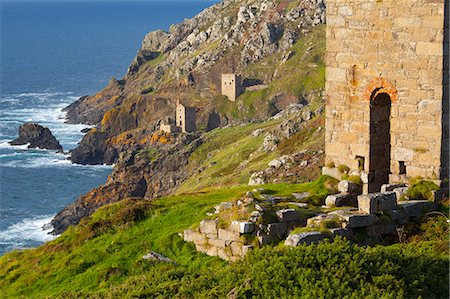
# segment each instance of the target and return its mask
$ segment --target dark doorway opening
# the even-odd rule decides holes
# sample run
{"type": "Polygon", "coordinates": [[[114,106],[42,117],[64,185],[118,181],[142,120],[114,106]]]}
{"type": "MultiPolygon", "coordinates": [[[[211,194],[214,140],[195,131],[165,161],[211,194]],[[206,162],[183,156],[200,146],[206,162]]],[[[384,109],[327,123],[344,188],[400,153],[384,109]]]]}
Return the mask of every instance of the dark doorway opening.
{"type": "Polygon", "coordinates": [[[381,185],[388,183],[389,181],[391,153],[390,123],[391,107],[391,97],[386,93],[378,93],[377,89],[373,93],[370,104],[370,143],[369,184],[368,189],[369,193],[378,192],[380,191],[381,185]]]}

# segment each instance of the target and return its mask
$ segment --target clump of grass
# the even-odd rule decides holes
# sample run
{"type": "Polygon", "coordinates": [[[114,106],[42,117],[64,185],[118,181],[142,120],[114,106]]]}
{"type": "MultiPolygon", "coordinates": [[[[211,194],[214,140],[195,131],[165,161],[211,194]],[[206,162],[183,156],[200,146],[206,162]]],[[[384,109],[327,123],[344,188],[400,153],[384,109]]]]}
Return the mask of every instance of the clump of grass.
{"type": "Polygon", "coordinates": [[[431,181],[428,181],[418,178],[416,179],[411,180],[411,185],[408,189],[406,193],[406,196],[410,199],[416,199],[431,200],[433,196],[433,195],[432,191],[436,191],[440,189],[438,185],[431,181]]]}
{"type": "Polygon", "coordinates": [[[361,185],[363,184],[361,179],[360,176],[356,175],[352,175],[345,178],[349,181],[352,182],[357,185],[359,186],[363,186],[361,185]]]}
{"type": "Polygon", "coordinates": [[[350,168],[347,166],[343,164],[341,164],[337,166],[338,171],[342,174],[347,173],[349,172],[350,168]]]}
{"type": "Polygon", "coordinates": [[[335,168],[336,167],[334,162],[328,162],[325,166],[329,168],[335,168]]]}

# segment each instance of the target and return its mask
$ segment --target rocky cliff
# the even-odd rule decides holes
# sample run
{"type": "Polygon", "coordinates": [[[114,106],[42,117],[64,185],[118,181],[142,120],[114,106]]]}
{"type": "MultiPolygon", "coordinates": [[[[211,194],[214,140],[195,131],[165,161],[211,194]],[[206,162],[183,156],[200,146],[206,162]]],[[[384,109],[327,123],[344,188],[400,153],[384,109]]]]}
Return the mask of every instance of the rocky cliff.
{"type": "Polygon", "coordinates": [[[119,80],[112,78],[107,87],[95,95],[83,97],[66,108],[69,122],[96,125],[95,129],[89,131],[71,155],[72,162],[86,164],[117,163],[106,185],[93,190],[59,213],[52,222],[57,234],[105,204],[130,197],[136,197],[149,199],[171,193],[194,172],[202,171],[188,164],[192,154],[203,141],[201,133],[219,127],[263,122],[293,104],[308,105],[313,109],[320,108],[324,83],[324,33],[325,5],[324,0],[262,1],[245,1],[225,0],[205,10],[193,18],[172,26],[168,32],[160,30],[148,33],[143,40],[141,48],[131,63],[125,76],[119,80]],[[182,135],[178,137],[162,134],[157,130],[161,122],[173,116],[176,100],[197,108],[197,126],[201,132],[191,135],[182,135]],[[241,74],[244,78],[244,87],[257,84],[259,88],[250,88],[233,102],[220,95],[220,76],[227,71],[241,74]]]}

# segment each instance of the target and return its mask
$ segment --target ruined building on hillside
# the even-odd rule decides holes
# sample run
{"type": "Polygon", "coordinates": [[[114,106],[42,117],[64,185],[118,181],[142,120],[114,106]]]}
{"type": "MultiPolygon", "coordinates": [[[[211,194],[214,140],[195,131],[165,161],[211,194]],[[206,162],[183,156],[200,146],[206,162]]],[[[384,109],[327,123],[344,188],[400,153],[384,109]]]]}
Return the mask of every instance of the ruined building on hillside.
{"type": "Polygon", "coordinates": [[[237,97],[241,94],[243,90],[242,85],[242,80],[241,76],[234,74],[222,74],[221,85],[221,89],[222,95],[223,95],[227,96],[230,101],[235,101],[237,97]]]}
{"type": "Polygon", "coordinates": [[[422,177],[441,183],[448,177],[449,147],[449,37],[448,0],[327,0],[326,99],[326,164],[347,165],[352,171],[365,174],[364,192],[379,192],[381,184],[403,182],[412,177],[422,177]]]}
{"type": "Polygon", "coordinates": [[[195,107],[187,107],[182,104],[178,101],[176,107],[175,124],[171,123],[167,124],[161,124],[160,129],[165,132],[171,133],[184,132],[192,132],[196,131],[196,111],[195,107]]]}

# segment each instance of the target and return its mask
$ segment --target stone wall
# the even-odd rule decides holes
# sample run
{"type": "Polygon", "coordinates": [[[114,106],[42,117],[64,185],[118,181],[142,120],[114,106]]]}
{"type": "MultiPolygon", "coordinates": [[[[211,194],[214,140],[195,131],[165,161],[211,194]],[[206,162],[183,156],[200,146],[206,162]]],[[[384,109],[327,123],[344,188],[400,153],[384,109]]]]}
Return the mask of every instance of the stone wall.
{"type": "Polygon", "coordinates": [[[437,180],[447,176],[447,171],[442,171],[448,163],[448,159],[442,159],[448,152],[448,92],[444,95],[444,90],[448,89],[448,63],[444,66],[444,58],[448,62],[448,56],[444,57],[444,45],[448,48],[448,42],[444,44],[444,0],[328,0],[327,4],[326,97],[326,163],[343,164],[353,169],[359,169],[371,174],[371,118],[371,107],[380,94],[388,95],[391,103],[390,118],[390,173],[389,181],[405,181],[409,177],[419,176],[437,180]],[[358,165],[363,157],[363,165],[358,165]]]}

